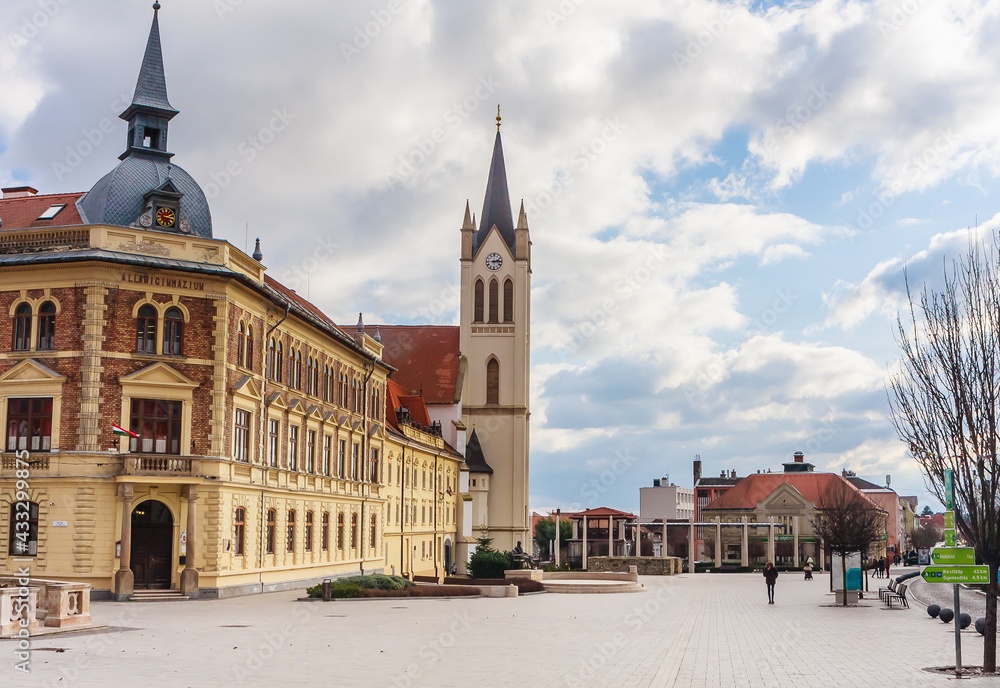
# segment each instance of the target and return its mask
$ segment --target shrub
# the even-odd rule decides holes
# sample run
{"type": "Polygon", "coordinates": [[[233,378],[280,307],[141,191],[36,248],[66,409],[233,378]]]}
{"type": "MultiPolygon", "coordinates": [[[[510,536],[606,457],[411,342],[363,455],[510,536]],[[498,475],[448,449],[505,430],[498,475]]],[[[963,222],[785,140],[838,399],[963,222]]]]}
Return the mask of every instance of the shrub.
{"type": "MultiPolygon", "coordinates": [[[[371,590],[381,590],[390,591],[401,590],[414,586],[412,582],[400,577],[381,574],[355,576],[333,580],[331,586],[331,596],[336,599],[353,598],[366,596],[364,591],[371,590]]],[[[312,598],[322,598],[322,583],[311,587],[307,588],[307,595],[312,598]]]]}
{"type": "MultiPolygon", "coordinates": [[[[340,580],[336,580],[331,585],[331,599],[346,599],[364,597],[365,589],[357,585],[340,580]]],[[[307,588],[307,595],[312,598],[322,598],[322,584],[307,588]]]]}
{"type": "Polygon", "coordinates": [[[570,565],[568,562],[564,562],[560,567],[555,567],[557,566],[551,564],[544,566],[543,571],[546,572],[570,571],[570,565]]]}
{"type": "Polygon", "coordinates": [[[470,578],[503,578],[506,570],[513,568],[513,562],[511,553],[506,551],[486,550],[480,548],[473,554],[467,567],[470,578]]]}

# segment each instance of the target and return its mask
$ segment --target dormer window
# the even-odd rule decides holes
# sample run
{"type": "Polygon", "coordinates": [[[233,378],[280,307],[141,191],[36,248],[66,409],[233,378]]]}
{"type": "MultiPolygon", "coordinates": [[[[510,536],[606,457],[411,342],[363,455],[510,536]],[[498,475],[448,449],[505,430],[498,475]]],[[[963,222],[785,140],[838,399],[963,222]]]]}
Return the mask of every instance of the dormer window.
{"type": "Polygon", "coordinates": [[[39,220],[49,220],[54,218],[62,209],[66,207],[65,204],[55,204],[57,205],[52,205],[37,218],[39,220]]]}

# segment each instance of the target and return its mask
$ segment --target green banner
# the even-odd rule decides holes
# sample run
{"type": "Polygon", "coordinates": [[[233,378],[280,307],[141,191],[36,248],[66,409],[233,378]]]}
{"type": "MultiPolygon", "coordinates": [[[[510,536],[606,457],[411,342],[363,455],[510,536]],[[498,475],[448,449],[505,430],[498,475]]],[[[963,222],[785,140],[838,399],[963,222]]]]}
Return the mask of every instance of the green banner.
{"type": "Polygon", "coordinates": [[[951,529],[955,529],[955,522],[954,511],[946,511],[943,513],[944,521],[944,528],[951,529]]]}
{"type": "Polygon", "coordinates": [[[944,531],[944,539],[946,547],[953,547],[956,545],[955,536],[955,530],[949,529],[944,531]]]}
{"type": "Polygon", "coordinates": [[[953,471],[949,469],[944,471],[945,504],[947,509],[954,509],[953,494],[953,471]]]}
{"type": "Polygon", "coordinates": [[[989,582],[989,566],[983,565],[979,566],[927,566],[921,571],[921,575],[924,580],[931,583],[968,584],[985,584],[989,582]]]}
{"type": "Polygon", "coordinates": [[[935,564],[948,565],[975,565],[975,552],[973,548],[967,548],[955,547],[951,548],[941,547],[933,548],[930,554],[931,561],[935,564]]]}

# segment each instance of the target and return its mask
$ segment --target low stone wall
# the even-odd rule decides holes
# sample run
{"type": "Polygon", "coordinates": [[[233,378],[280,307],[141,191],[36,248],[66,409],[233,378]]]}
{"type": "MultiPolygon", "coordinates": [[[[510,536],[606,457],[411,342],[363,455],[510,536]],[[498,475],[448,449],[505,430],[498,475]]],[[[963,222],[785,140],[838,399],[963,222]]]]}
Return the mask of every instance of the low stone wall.
{"type": "Polygon", "coordinates": [[[595,572],[627,572],[631,566],[636,567],[639,575],[675,575],[681,573],[681,559],[677,557],[660,558],[656,557],[587,557],[588,571],[595,572]]]}

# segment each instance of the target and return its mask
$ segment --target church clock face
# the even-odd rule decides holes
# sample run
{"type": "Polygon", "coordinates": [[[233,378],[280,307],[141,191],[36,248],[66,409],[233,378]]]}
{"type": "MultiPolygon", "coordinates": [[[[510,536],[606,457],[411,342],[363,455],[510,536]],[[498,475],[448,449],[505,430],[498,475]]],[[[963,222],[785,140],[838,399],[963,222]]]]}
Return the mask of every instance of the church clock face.
{"type": "Polygon", "coordinates": [[[176,213],[172,209],[163,207],[158,209],[156,213],[156,222],[158,226],[165,227],[173,227],[176,220],[176,213]]]}
{"type": "Polygon", "coordinates": [[[486,257],[485,262],[486,267],[490,270],[493,271],[499,270],[503,264],[503,260],[501,255],[497,253],[491,253],[486,257]]]}

